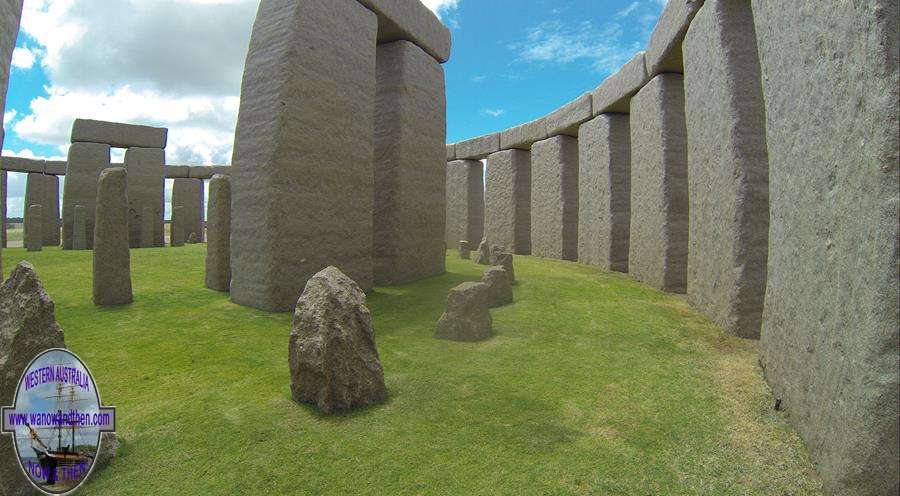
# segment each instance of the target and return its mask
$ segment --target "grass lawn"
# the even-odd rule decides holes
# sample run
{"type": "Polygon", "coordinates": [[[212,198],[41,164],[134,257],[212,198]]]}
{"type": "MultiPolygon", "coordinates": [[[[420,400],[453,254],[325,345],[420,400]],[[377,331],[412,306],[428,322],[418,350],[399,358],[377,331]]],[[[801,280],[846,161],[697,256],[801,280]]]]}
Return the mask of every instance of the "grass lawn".
{"type": "Polygon", "coordinates": [[[396,494],[797,495],[821,494],[805,449],[782,415],[771,410],[772,398],[760,376],[755,342],[726,337],[708,319],[693,312],[682,298],[654,291],[623,276],[567,262],[517,257],[516,303],[492,311],[496,337],[473,345],[434,340],[432,330],[444,306],[448,289],[463,281],[479,279],[482,267],[447,256],[447,275],[401,287],[379,288],[368,298],[390,397],[386,404],[331,418],[290,400],[287,353],[292,314],[269,314],[233,305],[226,296],[203,288],[204,245],[131,251],[136,303],[119,309],[96,309],[91,302],[91,252],[3,250],[4,272],[25,257],[34,264],[54,302],[69,347],[86,361],[97,381],[105,404],[116,405],[122,450],[107,469],[94,475],[79,494],[248,494],[396,494]]]}

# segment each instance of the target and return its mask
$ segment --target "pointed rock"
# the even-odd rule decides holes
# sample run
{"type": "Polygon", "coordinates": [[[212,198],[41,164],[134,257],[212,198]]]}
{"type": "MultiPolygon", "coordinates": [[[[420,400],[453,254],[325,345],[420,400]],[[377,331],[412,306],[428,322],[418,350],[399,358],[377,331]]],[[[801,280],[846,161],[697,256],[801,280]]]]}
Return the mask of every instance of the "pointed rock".
{"type": "Polygon", "coordinates": [[[479,245],[478,249],[478,253],[476,259],[476,264],[485,265],[490,265],[490,249],[488,244],[487,239],[483,239],[479,245]]]}

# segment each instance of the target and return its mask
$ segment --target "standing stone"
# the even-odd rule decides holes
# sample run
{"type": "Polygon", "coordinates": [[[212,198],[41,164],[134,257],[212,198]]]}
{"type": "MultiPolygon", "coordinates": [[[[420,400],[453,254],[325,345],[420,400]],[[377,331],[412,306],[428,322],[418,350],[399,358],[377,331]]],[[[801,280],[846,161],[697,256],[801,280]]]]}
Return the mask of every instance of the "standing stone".
{"type": "Polygon", "coordinates": [[[898,219],[900,215],[900,177],[898,173],[898,110],[900,79],[898,68],[898,2],[894,0],[867,0],[827,3],[805,0],[786,3],[772,0],[752,0],[762,74],[769,158],[770,230],[767,285],[760,350],[765,377],[817,463],[818,471],[832,493],[867,496],[897,494],[900,486],[898,425],[900,333],[900,288],[898,284],[898,219]]]}
{"type": "Polygon", "coordinates": [[[469,260],[470,258],[470,251],[471,253],[470,247],[468,241],[462,240],[459,243],[459,253],[460,259],[469,260]]]}
{"type": "Polygon", "coordinates": [[[312,404],[327,414],[381,402],[387,397],[382,368],[376,345],[371,313],[367,307],[365,294],[357,284],[335,267],[331,266],[324,269],[309,279],[296,307],[289,343],[289,362],[292,396],[295,401],[312,404]]]}
{"type": "Polygon", "coordinates": [[[485,206],[485,237],[499,243],[516,254],[531,254],[531,151],[512,149],[491,154],[487,160],[485,206]]]}
{"type": "Polygon", "coordinates": [[[747,338],[759,338],[765,291],[769,212],[768,207],[768,161],[765,136],[765,116],[755,31],[749,2],[738,0],[709,0],[694,18],[684,43],[686,121],[687,125],[690,228],[687,289],[690,302],[730,334],[747,338]]]}
{"type": "Polygon", "coordinates": [[[683,78],[681,74],[665,73],[654,78],[632,99],[630,116],[632,153],[631,168],[631,212],[629,254],[629,273],[636,279],[664,291],[684,293],[686,285],[688,233],[687,165],[683,78]]]}
{"type": "Polygon", "coordinates": [[[93,272],[93,300],[95,305],[108,306],[128,304],[133,301],[130,266],[127,188],[127,176],[125,168],[115,167],[104,170],[100,176],[97,193],[96,226],[94,233],[93,272]]]}
{"type": "Polygon", "coordinates": [[[72,236],[72,250],[83,250],[88,249],[87,236],[87,209],[81,205],[74,205],[72,236]]]}
{"type": "Polygon", "coordinates": [[[173,208],[173,222],[181,225],[185,240],[189,239],[191,234],[195,235],[196,242],[201,242],[203,238],[203,225],[204,181],[200,179],[188,178],[178,178],[173,180],[173,190],[171,204],[173,208]],[[175,206],[183,208],[177,218],[174,214],[175,206]]]}
{"type": "Polygon", "coordinates": [[[376,284],[397,285],[441,274],[445,271],[445,251],[443,239],[445,225],[446,103],[443,66],[419,47],[407,41],[398,41],[377,46],[377,86],[374,143],[374,276],[376,284]]]}
{"type": "Polygon", "coordinates": [[[482,162],[475,160],[456,160],[447,163],[446,178],[446,244],[451,245],[461,239],[472,240],[479,240],[483,238],[484,226],[484,178],[482,162]]]}
{"type": "Polygon", "coordinates": [[[85,207],[85,233],[86,249],[93,248],[94,214],[96,207],[96,196],[100,172],[110,166],[110,145],[90,143],[73,143],[69,148],[63,199],[63,249],[73,249],[74,215],[75,204],[85,207]]]}
{"type": "Polygon", "coordinates": [[[492,320],[489,310],[488,285],[478,282],[465,282],[451,289],[448,296],[446,311],[442,314],[436,328],[435,337],[439,339],[445,339],[457,341],[478,341],[490,337],[492,333],[492,320]]]}
{"type": "Polygon", "coordinates": [[[499,266],[505,270],[511,284],[515,284],[516,280],[513,260],[514,256],[510,253],[500,252],[501,253],[492,254],[492,265],[499,266]]]}
{"type": "Polygon", "coordinates": [[[60,246],[59,205],[59,179],[55,176],[28,172],[26,182],[25,205],[42,205],[42,227],[43,231],[42,244],[46,246],[60,246]]]}
{"type": "Polygon", "coordinates": [[[185,230],[182,219],[184,218],[184,206],[176,206],[172,208],[172,217],[170,223],[170,245],[173,247],[180,247],[185,245],[185,230]]]}
{"type": "Polygon", "coordinates": [[[7,225],[6,221],[7,215],[7,180],[8,178],[7,171],[0,171],[0,234],[2,234],[2,246],[3,248],[7,247],[7,225]]]}
{"type": "MultiPolygon", "coordinates": [[[[14,268],[9,277],[0,287],[0,369],[0,395],[4,404],[11,403],[23,371],[33,358],[48,348],[65,348],[63,331],[55,319],[55,310],[53,301],[45,291],[32,265],[23,261],[14,268]]],[[[0,492],[5,495],[30,495],[36,493],[23,475],[18,460],[13,455],[12,436],[0,435],[0,482],[0,492]]]]}
{"type": "Polygon", "coordinates": [[[151,207],[143,207],[140,219],[141,225],[140,242],[140,247],[144,248],[148,248],[156,246],[157,234],[156,236],[158,222],[156,222],[156,217],[155,209],[151,207]]]}
{"type": "Polygon", "coordinates": [[[490,265],[490,250],[489,245],[487,239],[483,239],[479,245],[475,263],[482,265],[490,265]]]}
{"type": "Polygon", "coordinates": [[[24,221],[24,244],[27,251],[42,251],[44,230],[43,225],[43,209],[42,205],[33,204],[28,206],[24,221]]]}
{"type": "Polygon", "coordinates": [[[231,201],[231,182],[229,176],[217,174],[211,178],[209,185],[209,199],[206,265],[205,281],[208,288],[219,291],[229,291],[231,280],[230,257],[231,201]]]}
{"type": "Polygon", "coordinates": [[[231,298],[239,304],[272,311],[292,310],[307,280],[326,266],[336,266],[366,290],[373,286],[373,148],[375,101],[377,16],[354,0],[262,0],[256,17],[245,67],[233,160],[232,283],[231,298]]]}
{"type": "Polygon", "coordinates": [[[631,154],[629,114],[600,114],[579,128],[579,237],[578,256],[581,263],[597,266],[610,271],[628,272],[629,237],[631,212],[630,204],[631,154]]]}
{"type": "MultiPolygon", "coordinates": [[[[142,234],[145,225],[144,214],[149,210],[151,216],[161,218],[164,214],[164,179],[165,150],[158,148],[143,148],[133,147],[126,150],[124,161],[128,179],[127,193],[129,204],[129,243],[132,248],[147,246],[142,234]]],[[[149,246],[164,246],[164,235],[162,223],[150,222],[153,229],[151,242],[149,246]]]]}
{"type": "Polygon", "coordinates": [[[579,171],[578,154],[578,139],[560,135],[535,143],[532,148],[532,193],[531,232],[532,254],[539,257],[576,261],[578,257],[578,175],[579,171]]]}
{"type": "Polygon", "coordinates": [[[196,232],[191,232],[188,237],[186,242],[189,244],[194,244],[198,243],[196,232]]]}
{"type": "Polygon", "coordinates": [[[492,267],[485,270],[483,275],[482,282],[487,285],[489,307],[493,308],[509,304],[513,302],[513,294],[510,276],[502,267],[492,267]]]}

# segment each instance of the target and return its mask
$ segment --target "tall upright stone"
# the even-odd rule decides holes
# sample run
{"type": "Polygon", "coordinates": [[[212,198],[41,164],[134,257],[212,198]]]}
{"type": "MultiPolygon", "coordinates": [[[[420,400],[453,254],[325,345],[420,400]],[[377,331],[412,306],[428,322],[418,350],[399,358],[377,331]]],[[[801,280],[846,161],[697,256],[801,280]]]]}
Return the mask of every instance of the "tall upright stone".
{"type": "Polygon", "coordinates": [[[272,311],[292,311],[308,279],[326,266],[336,266],[367,291],[373,284],[373,137],[375,105],[377,16],[355,0],[262,0],[254,26],[244,72],[233,159],[232,276],[231,298],[235,303],[272,311]]]}
{"type": "Polygon", "coordinates": [[[219,291],[229,291],[231,280],[230,253],[231,207],[231,182],[229,176],[217,174],[212,177],[209,183],[209,199],[207,245],[205,281],[207,288],[219,291]]]}
{"type": "Polygon", "coordinates": [[[43,213],[43,207],[38,204],[33,204],[28,206],[24,217],[24,245],[27,251],[42,251],[43,243],[44,226],[43,213]]]}
{"type": "Polygon", "coordinates": [[[98,185],[95,219],[93,262],[93,301],[95,305],[110,306],[127,304],[133,302],[130,267],[127,186],[126,168],[114,167],[101,172],[98,185]]]}
{"type": "Polygon", "coordinates": [[[487,160],[485,204],[485,236],[491,242],[503,246],[512,253],[527,255],[531,253],[531,151],[511,149],[491,154],[487,160]]]}
{"type": "Polygon", "coordinates": [[[0,236],[2,236],[2,246],[3,248],[7,247],[7,226],[6,222],[7,214],[7,178],[8,180],[7,171],[0,171],[0,236]]]}
{"type": "Polygon", "coordinates": [[[185,218],[183,206],[173,206],[172,211],[170,225],[170,245],[173,247],[177,247],[184,246],[185,242],[185,228],[182,220],[185,218]]]}
{"type": "Polygon", "coordinates": [[[28,173],[26,181],[25,205],[38,204],[42,206],[42,227],[43,231],[42,244],[46,246],[59,246],[60,242],[59,207],[59,181],[56,176],[37,173],[28,173]]]}
{"type": "Polygon", "coordinates": [[[400,284],[440,274],[446,269],[443,237],[445,222],[445,179],[444,174],[446,151],[446,103],[443,68],[437,61],[419,47],[407,41],[398,41],[377,46],[377,82],[374,145],[374,279],[376,284],[400,284]]]}
{"type": "Polygon", "coordinates": [[[110,166],[110,146],[105,144],[78,142],[72,144],[69,149],[63,198],[63,249],[73,249],[73,238],[75,205],[82,205],[85,209],[85,232],[86,248],[91,249],[93,245],[94,215],[96,208],[96,202],[97,188],[100,172],[110,166]]]}
{"type": "Polygon", "coordinates": [[[540,257],[576,261],[578,256],[578,192],[579,185],[578,140],[569,136],[560,135],[534,143],[532,149],[531,230],[532,254],[540,257]]]}
{"type": "Polygon", "coordinates": [[[631,214],[630,201],[631,163],[630,119],[628,114],[609,113],[600,115],[579,127],[579,203],[578,256],[581,263],[598,266],[606,270],[628,272],[629,239],[631,214]]]}
{"type": "MultiPolygon", "coordinates": [[[[4,114],[10,71],[12,56],[17,38],[24,0],[0,0],[0,115],[4,114]]],[[[0,124],[0,148],[2,148],[4,133],[0,124]]]]}
{"type": "Polygon", "coordinates": [[[157,226],[162,223],[157,222],[156,209],[149,207],[143,207],[140,219],[141,224],[140,243],[140,248],[148,248],[156,246],[156,236],[157,226]]]}
{"type": "Polygon", "coordinates": [[[87,234],[87,209],[82,205],[75,205],[74,207],[72,233],[72,250],[83,250],[88,249],[87,234]]]}
{"type": "Polygon", "coordinates": [[[630,119],[631,129],[631,211],[629,253],[629,273],[638,280],[665,291],[683,293],[686,288],[688,233],[688,204],[686,136],[683,78],[682,74],[664,73],[654,78],[632,98],[630,119]]]}
{"type": "Polygon", "coordinates": [[[897,0],[866,0],[828,3],[806,0],[785,3],[773,0],[752,0],[762,76],[769,161],[770,225],[767,287],[761,336],[761,360],[766,378],[817,463],[817,469],[831,492],[866,496],[896,494],[900,488],[898,417],[900,382],[900,321],[900,288],[898,284],[898,219],[900,215],[900,177],[898,173],[898,91],[900,87],[897,0]]]}
{"type": "Polygon", "coordinates": [[[484,223],[484,175],[482,162],[475,160],[456,160],[447,163],[446,176],[446,229],[445,238],[447,246],[453,246],[461,240],[466,240],[472,243],[476,243],[483,239],[484,223]]]}
{"type": "Polygon", "coordinates": [[[181,226],[186,241],[193,232],[198,243],[203,240],[203,217],[204,183],[203,179],[185,178],[176,178],[173,182],[173,190],[171,202],[172,207],[172,222],[181,226]],[[178,214],[175,213],[175,207],[182,207],[178,214]]]}
{"type": "Polygon", "coordinates": [[[687,131],[690,228],[687,289],[690,302],[723,328],[727,333],[747,338],[759,338],[765,290],[769,216],[768,201],[768,160],[765,135],[765,116],[755,32],[750,4],[744,0],[708,0],[696,15],[684,40],[685,94],[687,131]]]}
{"type": "MultiPolygon", "coordinates": [[[[127,171],[129,211],[129,243],[132,248],[142,247],[147,245],[143,238],[143,230],[145,223],[143,218],[148,208],[151,216],[162,218],[164,214],[164,179],[165,150],[158,148],[147,148],[131,147],[126,150],[124,164],[127,171]]],[[[152,221],[148,224],[153,227],[149,246],[164,246],[164,241],[163,225],[152,221]]]]}

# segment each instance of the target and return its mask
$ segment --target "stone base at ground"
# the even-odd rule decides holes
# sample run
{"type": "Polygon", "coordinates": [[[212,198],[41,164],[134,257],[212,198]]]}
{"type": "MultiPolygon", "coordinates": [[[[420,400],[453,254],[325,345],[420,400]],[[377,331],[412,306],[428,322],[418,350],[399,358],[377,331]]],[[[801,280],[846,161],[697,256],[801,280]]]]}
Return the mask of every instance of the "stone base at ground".
{"type": "Polygon", "coordinates": [[[309,279],[305,288],[297,303],[289,345],[289,361],[292,397],[296,401],[311,404],[326,413],[345,410],[380,402],[387,398],[382,367],[376,346],[370,311],[365,305],[366,297],[357,284],[335,267],[327,267],[309,279]]]}
{"type": "Polygon", "coordinates": [[[440,318],[435,333],[435,338],[459,341],[479,341],[492,336],[492,320],[489,310],[489,302],[488,287],[485,283],[467,282],[461,284],[450,290],[448,297],[446,311],[440,318]]]}
{"type": "Polygon", "coordinates": [[[488,242],[485,238],[479,244],[478,251],[476,257],[475,263],[482,265],[490,265],[490,250],[488,242]]]}

